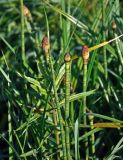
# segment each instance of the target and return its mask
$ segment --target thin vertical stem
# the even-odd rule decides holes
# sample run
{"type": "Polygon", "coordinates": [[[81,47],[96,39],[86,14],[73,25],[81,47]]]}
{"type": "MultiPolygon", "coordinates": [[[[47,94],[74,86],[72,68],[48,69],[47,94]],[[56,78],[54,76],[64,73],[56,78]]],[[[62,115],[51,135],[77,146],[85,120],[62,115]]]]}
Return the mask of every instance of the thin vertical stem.
{"type": "MultiPolygon", "coordinates": [[[[83,46],[83,50],[82,53],[84,66],[83,75],[83,92],[86,92],[87,88],[87,66],[89,57],[89,53],[88,48],[87,46],[83,46]]],[[[87,124],[86,109],[86,96],[84,96],[83,99],[83,112],[84,116],[83,121],[84,126],[88,125],[87,124]]],[[[89,158],[88,142],[88,138],[86,138],[85,141],[85,149],[86,155],[85,160],[88,160],[89,158]]],[[[86,130],[85,133],[86,135],[86,130]]]]}
{"type": "MultiPolygon", "coordinates": [[[[105,30],[106,26],[105,28],[105,0],[102,0],[102,20],[103,34],[103,41],[106,41],[106,37],[105,30]]],[[[108,75],[107,74],[107,57],[106,52],[106,48],[104,45],[103,49],[104,57],[104,68],[105,78],[106,80],[108,75]]]]}
{"type": "MultiPolygon", "coordinates": [[[[96,159],[95,154],[95,137],[94,133],[92,133],[90,138],[91,146],[92,157],[93,159],[94,160],[96,159]]],[[[94,123],[94,116],[93,115],[89,115],[90,125],[92,131],[94,128],[93,121],[94,123]]]]}
{"type": "Polygon", "coordinates": [[[69,121],[70,117],[69,110],[70,104],[69,106],[70,102],[69,104],[70,92],[70,86],[71,72],[70,74],[71,65],[70,67],[71,61],[70,63],[71,59],[70,54],[68,53],[64,55],[66,56],[64,58],[65,62],[65,137],[66,143],[67,159],[69,160],[71,159],[70,148],[70,138],[69,133],[70,135],[69,126],[69,121]]]}
{"type": "MultiPolygon", "coordinates": [[[[80,106],[78,118],[76,119],[75,126],[75,136],[74,134],[75,138],[75,160],[80,160],[79,144],[79,129],[81,121],[81,116],[83,111],[82,110],[82,104],[81,102],[80,106]]],[[[73,80],[73,84],[74,90],[76,88],[79,75],[79,73],[76,73],[76,76],[78,77],[74,77],[73,80]]],[[[81,57],[78,59],[77,66],[79,69],[80,70],[81,70],[83,65],[82,58],[81,57]]]]}
{"type": "MultiPolygon", "coordinates": [[[[87,84],[86,86],[87,80],[87,64],[84,64],[84,68],[83,79],[83,92],[86,92],[87,84]]],[[[85,123],[83,123],[85,127],[87,125],[87,121],[86,112],[86,96],[84,96],[83,101],[83,111],[84,117],[83,122],[85,123]]],[[[88,145],[88,138],[86,138],[85,141],[86,157],[86,160],[88,160],[89,159],[88,154],[89,156],[88,145]]],[[[86,130],[85,133],[86,135],[86,130]]]]}
{"type": "Polygon", "coordinates": [[[79,146],[79,118],[77,118],[75,122],[75,128],[74,126],[75,130],[74,128],[75,132],[74,130],[75,144],[75,160],[80,160],[79,146]]]}
{"type": "Polygon", "coordinates": [[[25,42],[24,29],[24,13],[23,9],[24,3],[23,5],[23,0],[20,0],[21,16],[21,48],[22,56],[22,60],[25,66],[26,62],[25,49],[25,42]]]}
{"type": "MultiPolygon", "coordinates": [[[[9,138],[9,142],[11,145],[13,141],[12,132],[12,125],[11,112],[11,106],[9,101],[8,104],[8,126],[9,138]]],[[[13,151],[10,145],[9,147],[9,160],[13,160],[13,151]]]]}
{"type": "Polygon", "coordinates": [[[74,122],[74,102],[71,102],[70,113],[70,118],[72,125],[74,122]]]}
{"type": "Polygon", "coordinates": [[[65,138],[65,134],[63,126],[63,122],[60,108],[59,101],[58,97],[56,84],[55,81],[56,77],[55,79],[55,73],[54,69],[51,55],[49,53],[49,59],[51,70],[52,77],[53,81],[53,86],[55,98],[57,108],[59,121],[61,133],[62,144],[63,152],[63,159],[66,160],[67,159],[66,155],[66,151],[65,138]]]}
{"type": "MultiPolygon", "coordinates": [[[[56,109],[54,109],[53,114],[53,120],[56,128],[54,132],[55,133],[56,143],[58,147],[60,143],[59,138],[59,134],[57,128],[58,122],[57,117],[57,113],[56,109]]],[[[57,154],[57,160],[60,160],[60,156],[58,151],[57,154]]]]}

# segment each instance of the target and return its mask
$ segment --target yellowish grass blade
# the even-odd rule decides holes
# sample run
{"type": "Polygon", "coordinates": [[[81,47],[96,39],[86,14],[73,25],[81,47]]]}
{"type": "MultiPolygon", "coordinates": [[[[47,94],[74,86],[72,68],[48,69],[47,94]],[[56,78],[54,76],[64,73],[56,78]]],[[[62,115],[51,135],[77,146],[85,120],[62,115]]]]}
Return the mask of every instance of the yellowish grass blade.
{"type": "Polygon", "coordinates": [[[96,128],[123,128],[123,125],[122,125],[119,123],[105,122],[103,123],[96,123],[93,125],[95,129],[96,128]]]}
{"type": "Polygon", "coordinates": [[[89,52],[93,51],[94,50],[104,46],[118,39],[123,36],[123,34],[121,34],[121,35],[115,38],[108,41],[103,42],[99,44],[89,48],[89,52]]]}

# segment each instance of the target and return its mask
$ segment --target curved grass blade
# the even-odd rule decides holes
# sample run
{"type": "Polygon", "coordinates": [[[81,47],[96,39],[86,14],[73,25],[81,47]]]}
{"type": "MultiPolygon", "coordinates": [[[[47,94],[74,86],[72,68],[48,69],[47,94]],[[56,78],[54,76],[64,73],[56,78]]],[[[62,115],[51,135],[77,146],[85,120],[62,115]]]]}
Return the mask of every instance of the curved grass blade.
{"type": "Polygon", "coordinates": [[[115,118],[111,118],[111,117],[99,114],[95,113],[86,113],[86,115],[94,115],[92,116],[96,117],[107,120],[117,123],[119,123],[123,124],[123,121],[119,120],[115,118]]]}
{"type": "Polygon", "coordinates": [[[5,143],[6,141],[8,145],[9,143],[9,145],[19,160],[21,160],[20,156],[19,155],[14,146],[10,143],[9,142],[1,133],[0,135],[5,141],[5,143]]]}
{"type": "Polygon", "coordinates": [[[55,7],[46,1],[42,1],[55,11],[59,13],[60,14],[61,14],[69,20],[80,28],[84,29],[83,30],[89,34],[90,34],[88,31],[88,27],[86,25],[75,18],[67,13],[66,13],[62,10],[55,7]]]}
{"type": "Polygon", "coordinates": [[[116,123],[109,122],[111,123],[107,122],[103,122],[105,123],[95,123],[93,124],[94,128],[123,128],[123,125],[119,124],[121,123],[118,123],[114,122],[116,123]]]}
{"type": "Polygon", "coordinates": [[[15,50],[14,49],[5,39],[5,38],[0,35],[0,39],[2,39],[2,40],[10,50],[13,54],[15,54],[15,50]]]}
{"type": "MultiPolygon", "coordinates": [[[[82,98],[85,96],[88,96],[94,94],[96,91],[96,89],[91,91],[75,94],[76,95],[71,95],[69,100],[70,102],[81,99],[82,98]]],[[[64,99],[60,102],[60,106],[63,106],[65,103],[65,99],[64,99]]]]}
{"type": "MultiPolygon", "coordinates": [[[[101,128],[96,128],[92,130],[83,135],[84,136],[79,137],[79,142],[92,135],[93,134],[102,130],[101,128]]],[[[72,145],[73,144],[76,142],[72,141],[72,145]]]]}

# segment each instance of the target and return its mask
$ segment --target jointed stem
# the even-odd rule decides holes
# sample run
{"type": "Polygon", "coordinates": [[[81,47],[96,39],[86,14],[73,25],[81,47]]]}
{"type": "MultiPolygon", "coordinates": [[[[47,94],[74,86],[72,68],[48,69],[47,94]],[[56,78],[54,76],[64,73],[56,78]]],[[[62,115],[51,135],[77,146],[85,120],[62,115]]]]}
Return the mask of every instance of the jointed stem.
{"type": "Polygon", "coordinates": [[[69,128],[69,118],[70,120],[69,113],[69,106],[70,90],[70,78],[71,80],[70,75],[70,65],[71,61],[70,63],[71,58],[69,53],[68,52],[65,56],[65,91],[66,89],[65,94],[65,135],[66,143],[67,159],[69,160],[71,159],[70,150],[70,140],[69,133],[70,135],[69,128]]]}
{"type": "MultiPolygon", "coordinates": [[[[84,68],[83,81],[83,92],[86,92],[87,86],[87,65],[88,64],[84,63],[84,68]]],[[[83,101],[83,112],[84,116],[83,123],[85,127],[87,124],[86,111],[86,96],[84,96],[83,101]]],[[[86,138],[85,141],[86,155],[86,160],[90,159],[89,158],[89,154],[88,145],[88,138],[86,138]]],[[[86,132],[85,133],[86,135],[86,132]]]]}
{"type": "MultiPolygon", "coordinates": [[[[87,88],[87,66],[89,57],[89,53],[88,48],[89,47],[85,46],[84,45],[82,53],[84,65],[83,76],[83,92],[86,92],[87,88]]],[[[85,127],[87,125],[86,110],[86,96],[84,96],[83,99],[83,112],[84,116],[83,121],[85,127]]],[[[86,155],[85,159],[88,160],[89,158],[88,142],[88,138],[86,138],[85,141],[85,145],[86,155]]],[[[86,130],[85,133],[86,135],[86,130]]]]}

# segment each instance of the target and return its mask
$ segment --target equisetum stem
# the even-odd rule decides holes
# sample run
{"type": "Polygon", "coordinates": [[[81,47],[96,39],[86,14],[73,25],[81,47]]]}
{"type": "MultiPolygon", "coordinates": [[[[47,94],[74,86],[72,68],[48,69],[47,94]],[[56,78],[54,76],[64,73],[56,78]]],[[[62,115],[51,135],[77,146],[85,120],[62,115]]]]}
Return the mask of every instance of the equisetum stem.
{"type": "MultiPolygon", "coordinates": [[[[83,75],[83,92],[86,92],[87,88],[87,66],[89,57],[89,53],[88,48],[87,46],[83,46],[82,54],[84,66],[83,75]]],[[[83,99],[83,112],[84,116],[83,121],[84,126],[88,125],[87,124],[86,111],[86,96],[84,96],[83,99]]],[[[86,138],[85,141],[85,145],[86,155],[85,160],[88,160],[89,158],[88,142],[88,138],[86,138]]],[[[86,130],[85,133],[86,135],[86,130]]]]}
{"type": "MultiPolygon", "coordinates": [[[[103,33],[103,41],[105,41],[106,40],[105,35],[105,0],[102,0],[102,19],[103,33]]],[[[107,57],[106,52],[106,48],[104,45],[103,49],[104,57],[104,68],[105,78],[106,80],[108,75],[107,74],[107,57]]]]}
{"type": "Polygon", "coordinates": [[[69,126],[69,121],[70,117],[69,110],[70,104],[69,106],[70,91],[70,83],[71,75],[70,71],[71,67],[71,57],[69,53],[65,54],[64,60],[65,62],[65,137],[66,143],[67,159],[69,160],[71,159],[70,148],[70,138],[69,133],[70,135],[69,126]]]}
{"type": "Polygon", "coordinates": [[[59,121],[61,134],[62,143],[63,153],[63,159],[66,160],[67,160],[66,153],[65,137],[65,134],[63,126],[63,122],[60,108],[59,101],[58,97],[56,84],[55,81],[55,74],[53,66],[52,58],[50,54],[49,55],[49,59],[51,70],[52,78],[53,82],[53,86],[55,98],[57,108],[59,121]]]}
{"type": "MultiPolygon", "coordinates": [[[[93,160],[95,160],[95,138],[94,134],[95,133],[91,134],[90,140],[91,144],[91,146],[92,156],[93,160]]],[[[93,115],[89,115],[90,125],[92,131],[94,128],[94,124],[93,126],[94,122],[93,124],[94,120],[94,116],[93,115]]]]}
{"type": "Polygon", "coordinates": [[[21,48],[22,56],[22,60],[24,64],[25,65],[26,65],[26,61],[25,50],[25,42],[24,29],[24,13],[23,9],[24,3],[23,5],[23,0],[20,0],[21,16],[21,48]]]}

